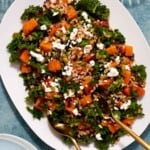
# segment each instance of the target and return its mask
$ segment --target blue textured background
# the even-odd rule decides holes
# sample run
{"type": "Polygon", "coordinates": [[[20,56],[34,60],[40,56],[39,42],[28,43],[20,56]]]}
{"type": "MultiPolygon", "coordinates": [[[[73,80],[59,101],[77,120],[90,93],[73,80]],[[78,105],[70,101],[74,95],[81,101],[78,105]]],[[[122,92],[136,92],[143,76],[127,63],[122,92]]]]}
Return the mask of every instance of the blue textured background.
{"type": "MultiPolygon", "coordinates": [[[[26,124],[19,114],[14,106],[11,101],[2,83],[2,81],[0,78],[0,133],[7,133],[16,135],[21,137],[27,140],[37,147],[38,150],[51,150],[53,149],[49,147],[42,142],[32,131],[26,124]]],[[[144,35],[150,45],[150,0],[142,0],[142,3],[133,7],[129,6],[126,5],[127,8],[136,21],[139,26],[144,34],[144,35]]],[[[0,0],[0,22],[2,18],[7,9],[13,1],[14,0],[0,0]]],[[[150,143],[150,126],[149,126],[142,135],[143,138],[150,143]]],[[[135,142],[125,149],[127,150],[142,150],[141,146],[140,146],[135,142]]],[[[3,35],[0,35],[0,37],[1,39],[3,35]]],[[[113,0],[112,0],[112,4],[113,2],[113,0]]],[[[135,1],[137,0],[132,0],[135,1]]],[[[125,1],[127,0],[123,0],[125,1]]]]}

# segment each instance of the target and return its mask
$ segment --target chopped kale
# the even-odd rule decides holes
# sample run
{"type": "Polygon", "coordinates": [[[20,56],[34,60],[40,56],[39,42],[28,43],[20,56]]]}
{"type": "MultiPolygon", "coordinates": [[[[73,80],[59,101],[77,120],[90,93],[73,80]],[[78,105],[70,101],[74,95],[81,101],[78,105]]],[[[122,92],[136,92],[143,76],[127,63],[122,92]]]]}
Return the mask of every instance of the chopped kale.
{"type": "Polygon", "coordinates": [[[38,21],[39,21],[40,25],[45,25],[49,27],[51,24],[51,23],[50,19],[46,16],[41,16],[43,17],[40,17],[38,21]]]}
{"type": "Polygon", "coordinates": [[[67,92],[68,88],[67,84],[65,80],[61,80],[59,81],[60,87],[60,92],[63,93],[67,92]]]}
{"type": "Polygon", "coordinates": [[[76,83],[72,81],[68,86],[69,89],[74,89],[76,93],[77,92],[78,92],[80,88],[80,87],[79,83],[76,83]]]}
{"type": "Polygon", "coordinates": [[[133,69],[131,69],[134,74],[136,78],[137,82],[144,82],[145,81],[147,76],[146,71],[146,69],[144,65],[136,65],[131,68],[133,69]]]}
{"type": "Polygon", "coordinates": [[[96,62],[95,63],[95,64],[93,68],[93,80],[92,78],[91,84],[97,83],[99,79],[101,73],[103,73],[104,69],[104,65],[102,63],[96,62]]]}
{"type": "Polygon", "coordinates": [[[35,30],[35,31],[31,33],[30,37],[30,41],[35,42],[33,43],[37,42],[38,43],[40,39],[41,39],[45,36],[46,36],[47,33],[43,31],[39,30],[35,30]]]}
{"type": "Polygon", "coordinates": [[[10,53],[11,54],[9,59],[11,63],[12,62],[18,62],[19,60],[19,58],[20,50],[24,49],[28,49],[29,51],[31,50],[35,50],[38,46],[39,38],[42,38],[43,37],[43,33],[41,32],[33,32],[25,41],[22,36],[22,32],[18,32],[20,33],[15,33],[13,36],[13,38],[11,42],[7,45],[8,50],[10,53]]]}
{"type": "Polygon", "coordinates": [[[96,104],[92,107],[86,107],[82,108],[82,113],[88,118],[92,117],[94,119],[95,117],[95,120],[98,115],[100,117],[102,114],[101,110],[98,106],[97,102],[94,103],[96,104]]]}
{"type": "Polygon", "coordinates": [[[134,97],[138,97],[138,92],[137,91],[132,89],[131,92],[131,96],[134,97]]]}
{"type": "Polygon", "coordinates": [[[124,115],[132,117],[136,116],[139,117],[143,117],[144,113],[143,115],[142,109],[142,105],[137,103],[137,100],[133,99],[131,101],[131,106],[130,104],[129,109],[126,110],[124,115]]]}
{"type": "Polygon", "coordinates": [[[83,47],[89,44],[90,41],[86,39],[82,39],[82,40],[79,44],[80,47],[83,47]]]}
{"type": "Polygon", "coordinates": [[[77,8],[80,9],[87,11],[89,14],[93,15],[98,18],[102,20],[104,20],[108,19],[109,15],[109,10],[106,6],[101,4],[99,0],[93,0],[95,1],[91,0],[80,0],[77,4],[77,8]]]}
{"type": "Polygon", "coordinates": [[[38,16],[43,12],[42,7],[38,6],[35,6],[31,5],[26,9],[25,10],[21,16],[21,20],[23,21],[31,19],[30,18],[38,16]]]}
{"type": "Polygon", "coordinates": [[[118,43],[122,44],[125,43],[125,38],[121,32],[117,29],[115,29],[113,33],[113,37],[114,43],[118,43]]]}
{"type": "Polygon", "coordinates": [[[107,51],[105,50],[99,50],[96,54],[96,59],[101,60],[107,60],[105,61],[109,60],[109,55],[107,51]]]}
{"type": "Polygon", "coordinates": [[[43,116],[43,113],[40,111],[34,108],[32,109],[29,107],[27,107],[27,110],[32,114],[34,118],[36,118],[40,120],[43,116]]]}
{"type": "Polygon", "coordinates": [[[94,0],[80,0],[77,4],[77,8],[81,8],[85,10],[90,12],[91,13],[95,14],[96,12],[97,7],[100,5],[100,2],[97,0],[92,1],[94,0]]]}
{"type": "Polygon", "coordinates": [[[119,119],[121,118],[121,112],[118,110],[114,110],[113,113],[116,118],[119,119]]]}
{"type": "Polygon", "coordinates": [[[121,90],[122,82],[122,80],[120,79],[118,79],[115,81],[109,86],[108,91],[111,92],[117,92],[121,90]]]}
{"type": "Polygon", "coordinates": [[[76,91],[74,92],[78,92],[80,88],[80,87],[79,83],[75,83],[73,80],[71,83],[68,83],[64,80],[60,80],[59,84],[60,82],[60,91],[61,93],[65,93],[68,92],[69,89],[72,89],[76,91]]]}
{"type": "Polygon", "coordinates": [[[99,18],[103,20],[107,20],[109,16],[109,9],[104,5],[101,5],[97,6],[95,13],[95,15],[99,18]]]}
{"type": "Polygon", "coordinates": [[[100,39],[103,44],[105,44],[106,47],[108,47],[112,44],[121,44],[125,43],[125,38],[122,34],[118,29],[112,30],[106,27],[96,26],[94,26],[95,33],[99,36],[100,36],[100,39]]]}
{"type": "Polygon", "coordinates": [[[21,32],[17,33],[16,32],[13,36],[13,38],[11,42],[7,45],[8,50],[11,54],[9,59],[11,63],[12,62],[18,62],[19,60],[19,55],[18,50],[20,49],[20,45],[24,44],[23,43],[21,32]]]}
{"type": "Polygon", "coordinates": [[[34,88],[31,88],[29,92],[28,91],[28,96],[26,98],[26,103],[29,104],[33,104],[36,98],[40,96],[43,97],[44,95],[44,91],[40,88],[38,86],[34,86],[34,88]]]}
{"type": "Polygon", "coordinates": [[[92,143],[93,137],[88,136],[84,135],[80,137],[79,136],[78,141],[79,143],[86,144],[86,145],[89,144],[90,140],[92,143]]]}
{"type": "Polygon", "coordinates": [[[103,140],[102,141],[100,140],[95,139],[95,141],[94,142],[96,147],[100,150],[107,150],[109,146],[109,145],[111,142],[111,138],[110,133],[107,127],[102,127],[104,128],[100,129],[100,133],[103,140]]]}
{"type": "Polygon", "coordinates": [[[61,15],[59,11],[56,11],[56,15],[52,15],[55,14],[50,10],[45,10],[43,15],[39,17],[39,21],[40,25],[45,25],[49,27],[51,24],[51,23],[55,23],[60,21],[61,17],[61,15]]]}

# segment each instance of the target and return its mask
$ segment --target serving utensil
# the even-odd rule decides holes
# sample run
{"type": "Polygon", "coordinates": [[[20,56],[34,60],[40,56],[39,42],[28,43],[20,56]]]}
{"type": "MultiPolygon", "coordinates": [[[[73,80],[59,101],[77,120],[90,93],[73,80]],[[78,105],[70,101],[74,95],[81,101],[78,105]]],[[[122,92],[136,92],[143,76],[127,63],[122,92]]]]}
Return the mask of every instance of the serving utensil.
{"type": "Polygon", "coordinates": [[[52,127],[54,127],[52,128],[60,134],[60,135],[68,137],[72,142],[74,145],[76,150],[81,150],[80,146],[79,145],[75,139],[70,135],[70,128],[67,124],[61,123],[55,122],[57,123],[52,123],[48,114],[47,118],[48,116],[48,121],[51,126],[52,127]]]}
{"type": "Polygon", "coordinates": [[[110,118],[111,116],[113,120],[118,124],[129,134],[140,144],[147,150],[150,150],[150,144],[149,144],[145,141],[132,130],[118,119],[116,118],[111,109],[107,101],[108,100],[103,99],[99,99],[99,106],[102,110],[103,113],[110,116],[110,118]]]}

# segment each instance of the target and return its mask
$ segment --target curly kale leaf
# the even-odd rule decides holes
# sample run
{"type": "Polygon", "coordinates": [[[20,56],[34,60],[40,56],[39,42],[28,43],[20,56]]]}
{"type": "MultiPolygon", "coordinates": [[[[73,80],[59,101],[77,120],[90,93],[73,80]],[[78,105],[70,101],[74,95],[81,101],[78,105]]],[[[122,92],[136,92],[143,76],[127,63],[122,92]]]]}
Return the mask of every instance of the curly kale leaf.
{"type": "Polygon", "coordinates": [[[101,4],[99,0],[80,0],[77,4],[77,8],[80,9],[84,10],[91,14],[91,15],[95,15],[94,16],[103,20],[108,19],[109,15],[109,10],[106,6],[101,4]]]}
{"type": "Polygon", "coordinates": [[[108,91],[111,92],[119,92],[117,91],[121,90],[122,80],[120,79],[118,79],[115,81],[109,86],[108,91]]]}
{"type": "Polygon", "coordinates": [[[19,51],[21,44],[22,46],[22,36],[20,31],[19,33],[15,33],[12,38],[13,38],[11,42],[7,45],[7,48],[11,55],[10,56],[9,61],[12,62],[18,62],[19,60],[19,53],[18,49],[19,51]]]}
{"type": "Polygon", "coordinates": [[[80,0],[77,5],[77,7],[82,8],[90,12],[91,13],[96,13],[96,11],[97,7],[101,4],[98,3],[101,3],[97,0],[92,1],[94,0],[80,0]]]}
{"type": "Polygon", "coordinates": [[[42,16],[39,17],[39,24],[41,25],[45,24],[43,25],[49,26],[52,24],[50,23],[55,23],[60,21],[61,19],[61,15],[59,11],[57,10],[53,11],[55,10],[51,11],[53,10],[45,10],[42,16]],[[56,15],[53,15],[54,12],[56,12],[56,15]]]}
{"type": "Polygon", "coordinates": [[[43,10],[42,9],[40,6],[35,6],[31,5],[26,9],[25,10],[21,16],[21,20],[24,21],[29,19],[33,17],[39,16],[43,10]]]}
{"type": "Polygon", "coordinates": [[[120,44],[118,43],[122,44],[125,43],[125,38],[123,34],[117,29],[116,28],[113,32],[113,39],[114,43],[120,44]]]}
{"type": "Polygon", "coordinates": [[[40,34],[44,32],[41,32],[39,29],[39,32],[33,32],[32,35],[32,41],[28,39],[29,40],[24,41],[21,30],[19,33],[14,33],[12,39],[10,43],[8,43],[7,48],[10,54],[10,56],[9,61],[13,63],[15,62],[19,62],[20,61],[19,58],[20,50],[24,49],[33,50],[37,48],[38,44],[39,36],[40,38],[43,37],[43,34],[40,34]]]}
{"type": "Polygon", "coordinates": [[[145,81],[147,76],[146,71],[146,67],[143,65],[136,65],[132,67],[132,71],[135,75],[137,81],[140,82],[144,82],[145,81]]]}
{"type": "Polygon", "coordinates": [[[97,17],[103,20],[108,19],[109,15],[109,9],[104,5],[100,5],[96,8],[96,12],[95,13],[97,17]]]}
{"type": "Polygon", "coordinates": [[[100,35],[100,38],[102,42],[103,43],[104,43],[106,47],[108,47],[112,44],[124,44],[125,42],[125,38],[121,32],[117,29],[115,29],[113,30],[105,27],[95,26],[94,28],[95,32],[99,37],[100,35]]]}
{"type": "Polygon", "coordinates": [[[32,114],[34,118],[36,118],[40,120],[43,116],[43,113],[40,111],[34,108],[27,107],[27,110],[32,114]]]}

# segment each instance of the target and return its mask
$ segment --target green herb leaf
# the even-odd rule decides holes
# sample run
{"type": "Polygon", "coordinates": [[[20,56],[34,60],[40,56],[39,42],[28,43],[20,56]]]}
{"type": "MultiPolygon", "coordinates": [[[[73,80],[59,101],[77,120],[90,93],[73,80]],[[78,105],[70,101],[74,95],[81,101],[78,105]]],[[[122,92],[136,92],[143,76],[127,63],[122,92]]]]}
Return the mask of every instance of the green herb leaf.
{"type": "Polygon", "coordinates": [[[131,70],[134,74],[136,78],[137,81],[140,82],[144,82],[145,81],[147,76],[146,71],[146,67],[143,65],[136,65],[134,66],[133,66],[131,70]]]}
{"type": "Polygon", "coordinates": [[[27,107],[27,110],[32,114],[34,118],[36,118],[40,120],[43,116],[43,113],[40,111],[34,108],[32,109],[29,107],[27,107]]]}
{"type": "Polygon", "coordinates": [[[122,80],[120,79],[118,79],[115,81],[109,86],[108,91],[111,92],[119,92],[117,91],[121,90],[122,80]]]}
{"type": "Polygon", "coordinates": [[[99,50],[96,54],[96,59],[101,60],[108,60],[109,59],[109,55],[107,51],[105,50],[99,50]]]}
{"type": "Polygon", "coordinates": [[[99,0],[93,0],[95,1],[91,0],[80,0],[77,4],[77,8],[81,9],[86,11],[92,15],[94,15],[94,16],[99,18],[103,20],[104,18],[104,20],[108,19],[109,15],[109,10],[106,6],[101,4],[99,0]]]}
{"type": "Polygon", "coordinates": [[[31,5],[26,9],[25,10],[21,16],[21,20],[23,21],[28,20],[33,17],[39,16],[41,13],[42,12],[42,8],[39,6],[35,6],[31,5]]]}

